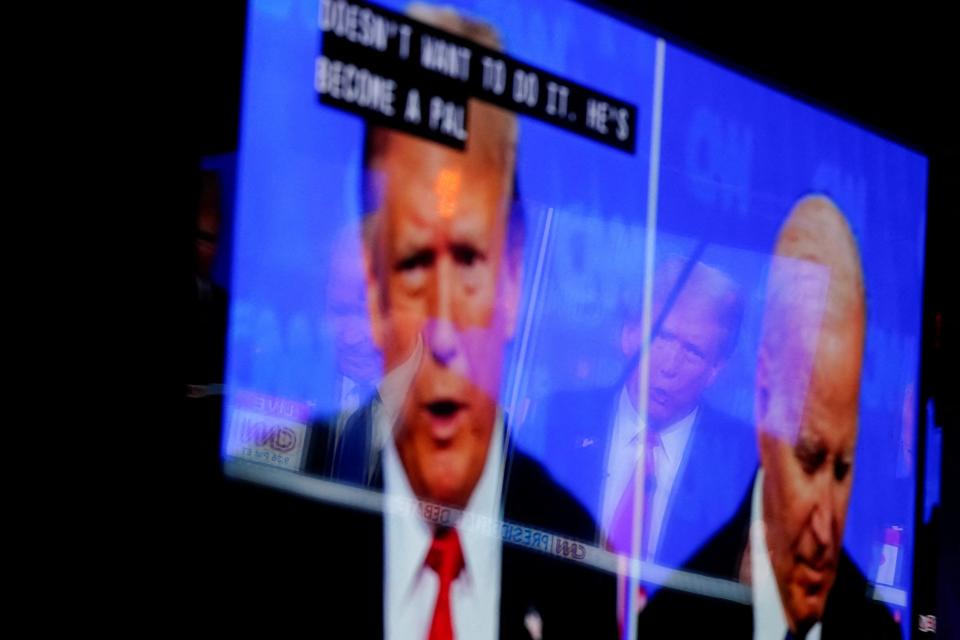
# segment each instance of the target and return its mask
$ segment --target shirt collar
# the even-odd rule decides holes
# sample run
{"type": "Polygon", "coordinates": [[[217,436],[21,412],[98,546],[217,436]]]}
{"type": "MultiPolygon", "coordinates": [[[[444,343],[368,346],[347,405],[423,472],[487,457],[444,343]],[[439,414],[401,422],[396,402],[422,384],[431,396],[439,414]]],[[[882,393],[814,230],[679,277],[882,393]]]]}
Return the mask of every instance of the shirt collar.
{"type": "Polygon", "coordinates": [[[340,376],[340,395],[341,399],[346,398],[356,389],[358,385],[355,381],[350,378],[346,376],[340,376]]]}
{"type": "Polygon", "coordinates": [[[677,422],[659,431],[659,434],[661,443],[668,462],[671,466],[678,466],[682,457],[688,439],[699,412],[699,408],[696,408],[686,416],[677,422]]]}
{"type": "MultiPolygon", "coordinates": [[[[699,407],[697,407],[682,419],[658,431],[663,453],[667,462],[674,467],[679,465],[693,426],[699,413],[699,407]]],[[[630,400],[626,385],[621,390],[617,415],[616,433],[614,437],[616,442],[621,445],[629,444],[646,429],[646,425],[630,400]]]]}

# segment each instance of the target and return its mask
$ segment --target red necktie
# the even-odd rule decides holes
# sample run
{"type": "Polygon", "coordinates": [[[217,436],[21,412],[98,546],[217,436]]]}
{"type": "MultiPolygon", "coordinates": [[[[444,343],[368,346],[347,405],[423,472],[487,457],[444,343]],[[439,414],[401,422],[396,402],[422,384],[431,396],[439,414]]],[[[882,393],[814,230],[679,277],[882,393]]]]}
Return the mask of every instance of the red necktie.
{"type": "MultiPolygon", "coordinates": [[[[634,528],[633,508],[637,482],[636,467],[634,467],[629,482],[614,512],[609,531],[607,544],[612,551],[629,556],[631,553],[634,528]]],[[[648,429],[644,454],[643,480],[644,492],[641,508],[642,523],[639,558],[646,560],[651,556],[649,545],[651,538],[651,530],[654,492],[656,488],[656,481],[654,455],[656,449],[661,443],[658,435],[648,429]]],[[[646,590],[642,585],[638,585],[638,591],[633,602],[633,614],[628,614],[627,586],[630,582],[627,574],[618,576],[618,623],[620,627],[620,636],[625,637],[627,615],[636,615],[646,605],[646,590]]]]}
{"type": "MultiPolygon", "coordinates": [[[[608,536],[608,545],[613,551],[626,555],[630,554],[634,528],[633,508],[637,477],[635,467],[627,486],[614,512],[608,536]]],[[[642,527],[641,532],[640,559],[648,558],[654,494],[656,487],[656,480],[654,456],[656,448],[661,444],[658,435],[648,429],[644,454],[644,493],[641,507],[642,527]]]]}
{"type": "Polygon", "coordinates": [[[440,528],[435,531],[434,538],[426,558],[426,565],[437,573],[439,580],[439,590],[429,633],[428,640],[453,640],[454,636],[450,598],[450,588],[453,581],[464,567],[463,555],[458,535],[454,528],[440,528]]]}

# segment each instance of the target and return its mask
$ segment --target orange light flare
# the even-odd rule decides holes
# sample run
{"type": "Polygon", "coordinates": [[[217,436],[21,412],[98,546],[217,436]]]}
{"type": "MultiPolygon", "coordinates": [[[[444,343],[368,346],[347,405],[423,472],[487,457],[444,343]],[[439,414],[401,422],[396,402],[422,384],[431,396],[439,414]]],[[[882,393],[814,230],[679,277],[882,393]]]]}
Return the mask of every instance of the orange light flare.
{"type": "Polygon", "coordinates": [[[452,218],[455,212],[461,184],[461,174],[459,170],[449,169],[443,169],[438,174],[434,188],[434,191],[437,198],[438,211],[443,219],[448,219],[452,218]]]}

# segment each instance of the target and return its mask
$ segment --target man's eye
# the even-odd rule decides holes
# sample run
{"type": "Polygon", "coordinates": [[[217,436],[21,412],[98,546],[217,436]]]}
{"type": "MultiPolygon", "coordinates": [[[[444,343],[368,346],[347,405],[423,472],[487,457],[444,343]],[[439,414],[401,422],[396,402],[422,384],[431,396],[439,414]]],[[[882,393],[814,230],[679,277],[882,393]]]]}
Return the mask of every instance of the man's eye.
{"type": "Polygon", "coordinates": [[[686,344],[684,348],[684,353],[688,360],[693,361],[701,361],[705,359],[705,353],[698,348],[690,344],[686,344]]]}
{"type": "Polygon", "coordinates": [[[483,254],[473,247],[466,245],[454,245],[451,250],[454,259],[457,264],[464,266],[473,266],[478,261],[483,259],[483,254]]]}
{"type": "Polygon", "coordinates": [[[822,467],[826,459],[826,452],[821,449],[800,448],[796,454],[798,459],[805,473],[812,474],[822,467]]]}
{"type": "Polygon", "coordinates": [[[411,271],[420,268],[425,268],[429,267],[434,263],[435,255],[433,251],[420,251],[397,261],[395,265],[395,269],[400,272],[411,271]]]}
{"type": "Polygon", "coordinates": [[[834,464],[834,474],[837,481],[843,481],[849,473],[851,468],[851,464],[849,461],[839,458],[837,458],[834,464]]]}
{"type": "Polygon", "coordinates": [[[669,345],[673,345],[677,340],[676,336],[670,333],[665,331],[661,331],[653,336],[653,344],[658,345],[662,347],[669,345]]]}

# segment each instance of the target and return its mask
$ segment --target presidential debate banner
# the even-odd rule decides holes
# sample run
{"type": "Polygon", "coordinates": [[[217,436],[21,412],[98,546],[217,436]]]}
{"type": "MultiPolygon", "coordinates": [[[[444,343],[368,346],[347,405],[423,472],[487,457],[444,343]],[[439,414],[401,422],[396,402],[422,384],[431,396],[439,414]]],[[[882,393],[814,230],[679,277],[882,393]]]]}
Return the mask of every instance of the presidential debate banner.
{"type": "Polygon", "coordinates": [[[580,3],[453,0],[439,5],[388,0],[255,0],[250,3],[238,156],[222,452],[231,473],[366,512],[416,514],[443,528],[476,518],[488,539],[634,581],[632,606],[654,612],[623,624],[625,632],[643,631],[676,583],[737,603],[751,602],[749,588],[733,575],[689,581],[704,572],[688,562],[731,526],[761,519],[796,549],[766,548],[777,584],[806,589],[807,600],[782,600],[788,618],[821,625],[833,584],[862,578],[867,599],[906,633],[911,611],[919,349],[927,162],[919,154],[580,3]],[[532,477],[555,520],[530,500],[532,477]],[[416,508],[384,506],[397,494],[416,508]]]}

